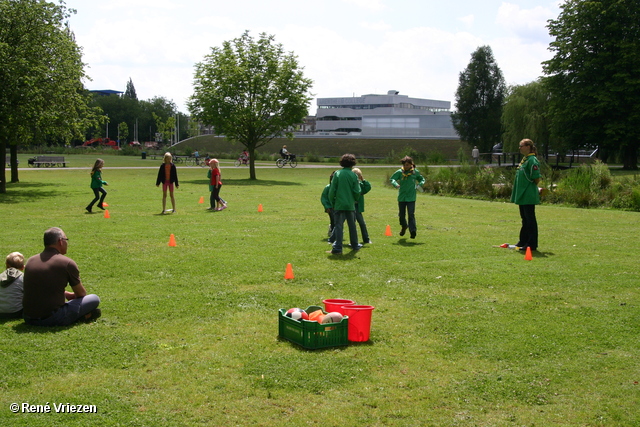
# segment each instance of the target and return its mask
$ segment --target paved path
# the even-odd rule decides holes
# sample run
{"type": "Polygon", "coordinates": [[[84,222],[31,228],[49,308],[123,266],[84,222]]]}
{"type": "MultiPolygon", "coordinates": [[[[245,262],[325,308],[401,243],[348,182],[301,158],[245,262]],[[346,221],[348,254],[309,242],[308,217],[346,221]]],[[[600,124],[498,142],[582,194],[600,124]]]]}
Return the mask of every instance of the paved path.
{"type": "MultiPolygon", "coordinates": [[[[18,168],[19,171],[42,171],[65,170],[91,170],[91,167],[67,167],[63,168],[57,167],[43,167],[37,168],[28,167],[24,168],[18,168]]],[[[340,168],[339,164],[320,164],[311,163],[307,164],[298,164],[297,168],[307,168],[336,169],[340,168]]],[[[129,166],[109,167],[105,166],[103,170],[116,169],[158,169],[157,165],[153,166],[129,166]]],[[[385,165],[366,164],[362,165],[358,165],[356,166],[363,169],[372,168],[399,168],[401,165],[385,165]]],[[[255,166],[256,169],[263,169],[267,168],[274,169],[278,167],[274,164],[264,163],[257,163],[255,166]]],[[[240,170],[243,169],[249,169],[248,166],[237,167],[233,166],[233,162],[220,162],[221,165],[225,165],[227,169],[231,168],[240,170]]],[[[460,165],[428,165],[429,168],[458,167],[460,165]]],[[[178,168],[201,169],[207,169],[199,166],[189,166],[177,165],[178,168]]],[[[287,165],[281,169],[293,169],[287,165]]],[[[498,165],[487,165],[485,166],[493,167],[498,165]]]]}

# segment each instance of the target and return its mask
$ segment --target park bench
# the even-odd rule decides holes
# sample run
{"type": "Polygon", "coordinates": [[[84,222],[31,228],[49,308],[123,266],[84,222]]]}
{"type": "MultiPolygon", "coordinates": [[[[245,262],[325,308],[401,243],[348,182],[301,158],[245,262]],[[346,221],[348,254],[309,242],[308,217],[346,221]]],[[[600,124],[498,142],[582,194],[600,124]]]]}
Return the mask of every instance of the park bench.
{"type": "Polygon", "coordinates": [[[65,156],[37,156],[28,160],[29,166],[36,167],[44,166],[47,167],[59,166],[66,167],[66,163],[64,157],[65,156]]]}

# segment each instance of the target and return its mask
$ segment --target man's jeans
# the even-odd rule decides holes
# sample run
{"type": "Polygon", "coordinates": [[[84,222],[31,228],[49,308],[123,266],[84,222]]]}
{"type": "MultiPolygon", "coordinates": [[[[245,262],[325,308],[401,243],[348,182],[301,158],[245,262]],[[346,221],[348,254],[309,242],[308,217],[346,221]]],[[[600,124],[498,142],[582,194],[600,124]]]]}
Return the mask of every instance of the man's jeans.
{"type": "Polygon", "coordinates": [[[90,294],[83,297],[74,299],[67,302],[50,316],[42,320],[32,319],[25,316],[25,323],[36,326],[64,326],[69,325],[75,322],[85,315],[89,313],[99,306],[100,300],[98,296],[94,294],[90,294]]]}

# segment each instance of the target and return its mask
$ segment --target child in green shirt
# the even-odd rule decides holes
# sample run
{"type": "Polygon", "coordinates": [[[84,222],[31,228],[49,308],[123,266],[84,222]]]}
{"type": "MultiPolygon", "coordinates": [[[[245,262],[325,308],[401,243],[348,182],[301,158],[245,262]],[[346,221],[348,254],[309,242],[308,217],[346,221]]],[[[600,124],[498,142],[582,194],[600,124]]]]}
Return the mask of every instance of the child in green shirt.
{"type": "Polygon", "coordinates": [[[412,157],[406,156],[401,161],[402,167],[391,176],[390,181],[393,186],[399,190],[398,195],[399,219],[401,227],[400,236],[404,236],[408,227],[412,239],[416,238],[417,230],[415,217],[416,185],[424,185],[425,179],[415,167],[412,157]]]}

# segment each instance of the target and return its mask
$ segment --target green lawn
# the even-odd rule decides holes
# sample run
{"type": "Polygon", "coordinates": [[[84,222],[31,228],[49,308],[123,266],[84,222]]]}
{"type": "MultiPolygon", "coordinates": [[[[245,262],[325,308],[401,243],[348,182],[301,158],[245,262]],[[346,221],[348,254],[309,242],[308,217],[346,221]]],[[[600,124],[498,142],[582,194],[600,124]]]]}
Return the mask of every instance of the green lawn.
{"type": "Polygon", "coordinates": [[[42,250],[42,232],[50,226],[62,226],[70,240],[68,255],[78,262],[86,289],[101,296],[103,317],[95,323],[48,329],[31,327],[18,320],[0,322],[0,425],[7,426],[268,426],[281,425],[356,426],[635,426],[640,424],[640,323],[638,213],[607,210],[584,210],[543,205],[537,208],[541,249],[530,262],[514,251],[491,246],[516,241],[519,225],[518,209],[513,204],[419,195],[417,206],[418,236],[415,240],[399,238],[395,191],[382,185],[386,175],[397,168],[361,168],[374,187],[366,197],[366,218],[373,244],[337,258],[326,253],[327,218],[318,199],[332,169],[258,169],[258,182],[248,181],[248,170],[222,163],[223,197],[230,205],[224,212],[206,212],[208,193],[206,168],[178,168],[177,214],[161,215],[161,190],[154,186],[159,161],[113,156],[104,156],[110,219],[83,211],[92,196],[88,171],[96,156],[71,156],[69,169],[21,170],[19,184],[8,184],[8,193],[0,195],[1,255],[17,250],[30,257],[42,250]],[[370,342],[312,352],[277,338],[277,309],[318,305],[326,298],[345,298],[374,307],[370,342]],[[95,405],[97,414],[53,413],[53,403],[95,405]],[[11,413],[10,404],[52,405],[52,413],[11,413]],[[296,279],[283,280],[287,262],[292,264],[296,279]],[[116,169],[109,166],[150,166],[146,169],[116,169]],[[167,246],[173,232],[178,247],[167,246]],[[390,223],[394,237],[383,235],[390,223]]]}

